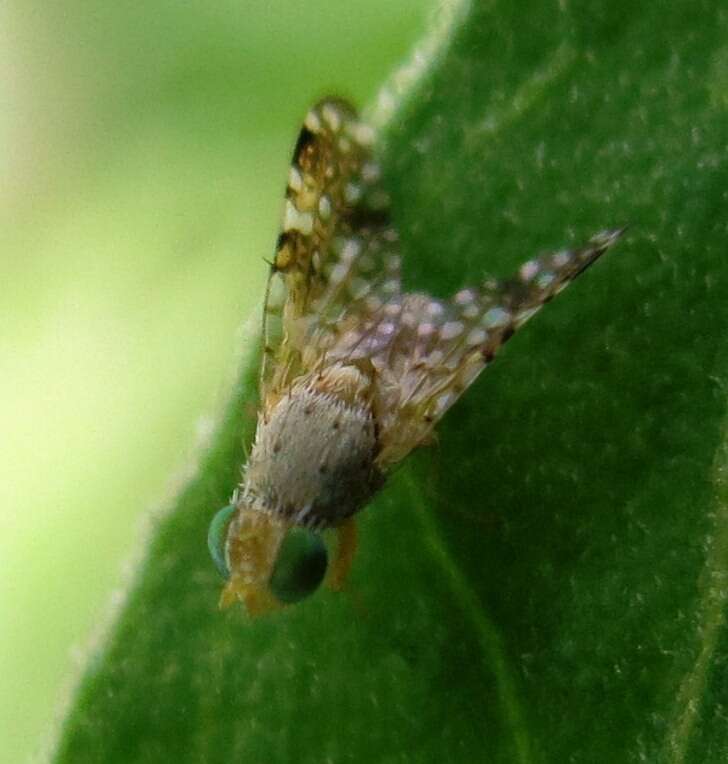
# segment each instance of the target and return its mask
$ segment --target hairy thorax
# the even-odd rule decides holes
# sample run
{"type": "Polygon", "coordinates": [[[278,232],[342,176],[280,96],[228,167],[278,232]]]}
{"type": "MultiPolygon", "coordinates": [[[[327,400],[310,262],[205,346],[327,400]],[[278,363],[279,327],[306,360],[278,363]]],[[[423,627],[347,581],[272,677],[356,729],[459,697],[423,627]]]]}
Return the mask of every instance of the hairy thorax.
{"type": "Polygon", "coordinates": [[[259,420],[256,438],[246,470],[243,493],[250,505],[299,525],[322,528],[336,525],[360,509],[383,484],[383,476],[374,463],[378,450],[375,419],[365,393],[368,385],[367,377],[352,366],[336,366],[325,373],[302,379],[291,390],[268,407],[259,420]]]}

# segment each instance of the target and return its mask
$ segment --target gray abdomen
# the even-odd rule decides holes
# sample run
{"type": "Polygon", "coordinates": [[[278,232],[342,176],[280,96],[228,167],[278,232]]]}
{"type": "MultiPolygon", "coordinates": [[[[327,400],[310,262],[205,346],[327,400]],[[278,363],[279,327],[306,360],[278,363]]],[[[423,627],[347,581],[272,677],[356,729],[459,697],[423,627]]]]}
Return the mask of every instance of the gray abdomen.
{"type": "Polygon", "coordinates": [[[362,406],[345,405],[339,398],[300,388],[283,397],[268,414],[268,421],[259,420],[256,438],[245,474],[244,492],[256,508],[285,516],[296,524],[322,528],[335,525],[362,508],[383,483],[383,477],[374,464],[377,448],[374,419],[370,410],[362,406]]]}

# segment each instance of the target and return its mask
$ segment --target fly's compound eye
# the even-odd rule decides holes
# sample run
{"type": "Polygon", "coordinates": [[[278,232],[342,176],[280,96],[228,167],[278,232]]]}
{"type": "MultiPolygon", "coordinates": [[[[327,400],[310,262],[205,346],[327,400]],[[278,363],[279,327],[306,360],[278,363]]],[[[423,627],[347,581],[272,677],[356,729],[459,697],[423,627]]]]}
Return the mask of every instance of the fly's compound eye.
{"type": "Polygon", "coordinates": [[[215,514],[210,524],[208,532],[208,547],[214,563],[221,576],[226,580],[230,578],[230,571],[227,563],[225,551],[226,542],[229,523],[234,514],[236,509],[234,505],[228,505],[215,514]]]}
{"type": "Polygon", "coordinates": [[[301,528],[290,528],[281,544],[269,583],[269,588],[278,600],[287,604],[298,602],[313,593],[320,585],[325,575],[327,566],[327,550],[320,535],[312,531],[301,528]]]}

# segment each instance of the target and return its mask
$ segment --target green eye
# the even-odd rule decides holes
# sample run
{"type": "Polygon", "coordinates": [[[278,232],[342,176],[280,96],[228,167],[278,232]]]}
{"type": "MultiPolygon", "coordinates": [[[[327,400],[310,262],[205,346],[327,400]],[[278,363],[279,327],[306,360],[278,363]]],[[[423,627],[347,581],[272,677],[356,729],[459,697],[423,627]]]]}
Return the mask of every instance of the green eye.
{"type": "Polygon", "coordinates": [[[210,524],[208,532],[208,547],[215,565],[221,576],[227,580],[230,576],[230,572],[226,561],[225,546],[229,522],[234,514],[236,509],[234,505],[228,505],[216,513],[210,524]]]}
{"type": "Polygon", "coordinates": [[[290,604],[300,601],[314,592],[322,582],[327,568],[327,550],[319,534],[309,530],[300,528],[291,528],[283,541],[269,582],[270,590],[281,602],[290,604]]]}

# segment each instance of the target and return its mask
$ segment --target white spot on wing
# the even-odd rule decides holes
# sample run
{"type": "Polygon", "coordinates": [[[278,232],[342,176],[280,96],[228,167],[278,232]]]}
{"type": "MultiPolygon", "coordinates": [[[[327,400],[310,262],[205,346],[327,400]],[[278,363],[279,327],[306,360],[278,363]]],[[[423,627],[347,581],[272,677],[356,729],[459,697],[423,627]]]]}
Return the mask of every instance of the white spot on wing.
{"type": "Polygon", "coordinates": [[[332,270],[330,276],[330,282],[337,284],[343,282],[346,278],[348,274],[348,266],[344,263],[337,263],[332,270]]]}
{"type": "Polygon", "coordinates": [[[375,162],[369,161],[364,164],[361,171],[362,177],[367,183],[372,183],[380,179],[381,171],[379,165],[375,162]]]}
{"type": "Polygon", "coordinates": [[[390,322],[382,322],[378,327],[377,331],[381,334],[386,336],[390,336],[395,333],[396,327],[394,323],[390,322]]]}
{"type": "Polygon", "coordinates": [[[397,272],[400,267],[400,257],[396,255],[391,255],[386,258],[386,269],[390,272],[397,272]]]}
{"type": "Polygon", "coordinates": [[[544,290],[548,288],[555,280],[555,275],[550,272],[543,272],[537,277],[536,282],[539,288],[544,290]]]}
{"type": "Polygon", "coordinates": [[[467,335],[466,340],[466,344],[470,346],[474,346],[483,344],[486,340],[488,335],[484,329],[480,328],[475,328],[467,335]]]}
{"type": "Polygon", "coordinates": [[[455,398],[454,394],[446,393],[441,395],[437,398],[436,407],[437,414],[439,415],[451,405],[455,398]]]}
{"type": "Polygon", "coordinates": [[[425,322],[421,324],[417,327],[417,334],[421,337],[426,337],[431,335],[435,332],[436,328],[432,323],[425,322]]]}
{"type": "Polygon", "coordinates": [[[366,306],[369,311],[374,312],[378,310],[382,307],[382,301],[377,295],[371,295],[367,297],[365,302],[366,306]]]}
{"type": "Polygon", "coordinates": [[[440,331],[440,337],[444,340],[450,340],[455,338],[464,332],[464,325],[460,322],[450,322],[446,322],[442,327],[440,331]]]}
{"type": "Polygon", "coordinates": [[[435,367],[440,364],[444,356],[443,350],[438,349],[434,349],[427,357],[427,362],[431,367],[435,367]]]}
{"type": "Polygon", "coordinates": [[[371,126],[360,123],[356,123],[353,127],[352,132],[355,139],[362,147],[370,147],[374,141],[374,132],[371,126]]]}
{"type": "Polygon", "coordinates": [[[528,282],[539,272],[539,266],[537,261],[533,260],[529,260],[520,267],[519,274],[520,277],[523,282],[528,282]]]}
{"type": "Polygon", "coordinates": [[[307,212],[299,212],[291,201],[287,200],[285,208],[285,213],[283,227],[285,231],[294,230],[299,230],[303,235],[308,235],[312,232],[313,224],[313,216],[307,212]]]}
{"type": "Polygon", "coordinates": [[[563,250],[553,255],[552,262],[555,268],[561,268],[567,265],[571,261],[572,257],[572,253],[567,250],[563,250]]]}
{"type": "Polygon", "coordinates": [[[433,301],[428,304],[426,310],[429,316],[434,317],[440,316],[444,313],[444,309],[442,305],[437,302],[433,301]]]}
{"type": "Polygon", "coordinates": [[[341,124],[340,116],[335,107],[327,103],[322,107],[322,117],[333,131],[337,133],[340,128],[341,124]]]}
{"type": "Polygon", "coordinates": [[[353,262],[361,251],[361,242],[357,239],[347,239],[341,251],[340,257],[344,261],[349,262],[353,262]]]}
{"type": "Polygon", "coordinates": [[[362,192],[361,187],[357,184],[350,182],[345,186],[344,193],[345,199],[349,204],[353,204],[357,202],[361,198],[362,192]]]}
{"type": "Polygon", "coordinates": [[[463,289],[456,294],[454,298],[454,302],[459,305],[466,305],[475,301],[476,296],[475,292],[471,289],[463,289]]]}
{"type": "Polygon", "coordinates": [[[483,318],[483,322],[488,329],[505,327],[509,322],[511,317],[509,312],[499,307],[494,307],[487,311],[483,318]]]}
{"type": "Polygon", "coordinates": [[[315,133],[320,131],[321,125],[319,118],[315,111],[311,110],[308,113],[304,121],[304,125],[310,130],[315,133]]]}
{"type": "Polygon", "coordinates": [[[328,220],[331,214],[331,203],[329,198],[327,195],[323,195],[319,198],[318,207],[319,214],[323,220],[328,220]]]}
{"type": "Polygon", "coordinates": [[[291,166],[289,172],[289,185],[293,190],[297,192],[301,191],[303,187],[303,183],[301,174],[295,166],[291,166]]]}

